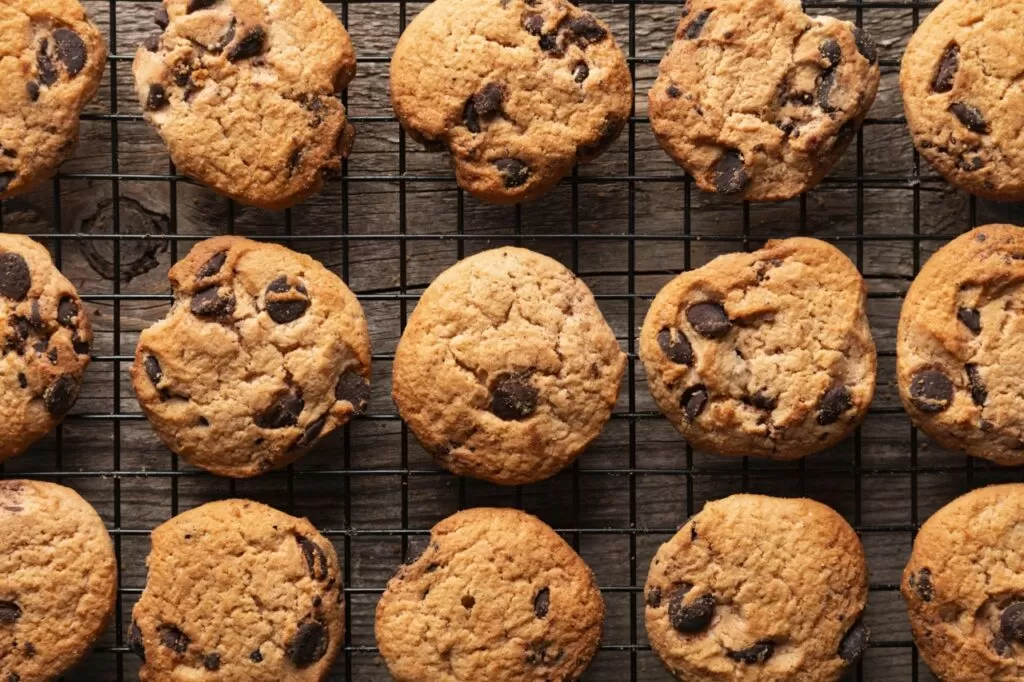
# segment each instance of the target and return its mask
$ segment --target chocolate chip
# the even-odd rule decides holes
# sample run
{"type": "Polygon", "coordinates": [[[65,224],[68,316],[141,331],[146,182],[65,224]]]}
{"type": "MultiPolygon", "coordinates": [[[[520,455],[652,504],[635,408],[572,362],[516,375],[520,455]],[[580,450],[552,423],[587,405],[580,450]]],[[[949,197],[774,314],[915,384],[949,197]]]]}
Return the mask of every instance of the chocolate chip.
{"type": "Polygon", "coordinates": [[[777,406],[777,400],[773,397],[759,391],[748,397],[745,401],[749,404],[758,409],[768,411],[773,411],[777,406]]]}
{"type": "Polygon", "coordinates": [[[306,289],[300,281],[292,285],[287,276],[281,275],[268,285],[265,292],[266,310],[273,321],[279,324],[285,324],[295,321],[304,315],[310,304],[306,289]]]}
{"type": "Polygon", "coordinates": [[[61,417],[67,413],[77,400],[80,387],[78,382],[71,375],[62,375],[50,384],[44,392],[43,399],[47,410],[56,417],[61,417]]]}
{"type": "Polygon", "coordinates": [[[147,96],[146,103],[146,110],[153,111],[159,110],[168,105],[168,99],[165,87],[161,84],[155,83],[150,85],[147,96]]]}
{"type": "Polygon", "coordinates": [[[235,299],[233,294],[221,296],[217,286],[212,286],[201,290],[193,295],[190,306],[192,314],[202,317],[213,317],[232,314],[235,309],[235,299]]]}
{"type": "Polygon", "coordinates": [[[1005,609],[1002,614],[1000,620],[1000,633],[1004,639],[1010,642],[1016,642],[1024,644],[1024,602],[1014,602],[1005,609]]]}
{"type": "Polygon", "coordinates": [[[172,625],[162,625],[157,628],[160,643],[165,647],[179,654],[185,653],[191,643],[191,639],[179,629],[172,625]]]}
{"type": "Polygon", "coordinates": [[[522,419],[530,416],[536,410],[539,392],[530,382],[531,372],[519,372],[505,373],[498,375],[491,391],[491,402],[490,411],[501,419],[508,421],[522,419]]]}
{"type": "Polygon", "coordinates": [[[325,580],[328,576],[329,565],[327,555],[323,549],[315,542],[304,536],[297,533],[294,536],[301,550],[306,562],[310,577],[316,580],[325,580]]]}
{"type": "Polygon", "coordinates": [[[666,94],[672,99],[679,99],[682,95],[682,91],[675,85],[671,85],[666,89],[666,94]]]}
{"type": "Polygon", "coordinates": [[[59,60],[63,63],[69,76],[73,77],[80,73],[86,64],[87,52],[85,43],[78,34],[66,28],[58,28],[53,34],[59,60]]]}
{"type": "Polygon", "coordinates": [[[217,0],[189,0],[189,1],[186,7],[186,13],[188,14],[211,7],[216,4],[217,0]]]}
{"type": "Polygon", "coordinates": [[[463,121],[465,126],[470,132],[475,134],[481,132],[482,129],[480,125],[479,117],[476,110],[473,97],[470,97],[464,106],[463,113],[463,121]]]}
{"type": "Polygon", "coordinates": [[[721,304],[713,302],[703,302],[691,306],[686,312],[687,320],[700,335],[706,338],[720,338],[726,335],[730,331],[732,324],[724,308],[721,304]]]}
{"type": "Polygon", "coordinates": [[[12,624],[20,618],[22,614],[22,610],[18,604],[12,601],[0,601],[0,625],[12,624]]]}
{"type": "Polygon", "coordinates": [[[11,332],[5,343],[4,352],[15,352],[20,355],[24,353],[27,339],[30,333],[29,322],[20,316],[11,316],[8,321],[11,332]]]}
{"type": "Polygon", "coordinates": [[[960,47],[956,42],[952,42],[946,47],[938,64],[932,81],[931,88],[935,93],[943,93],[950,92],[953,88],[955,77],[959,67],[959,59],[960,47]]]}
{"type": "Polygon", "coordinates": [[[878,59],[878,52],[877,45],[872,37],[860,27],[856,27],[854,30],[855,43],[858,50],[863,57],[873,64],[877,63],[878,59]]]}
{"type": "Polygon", "coordinates": [[[576,83],[581,84],[589,77],[589,68],[585,61],[580,61],[575,64],[572,70],[573,78],[576,83]]]}
{"type": "Polygon", "coordinates": [[[919,572],[911,574],[908,579],[908,583],[917,593],[920,598],[925,602],[931,602],[934,596],[934,590],[931,578],[932,574],[929,568],[922,568],[919,572]]]}
{"type": "Polygon", "coordinates": [[[41,84],[47,86],[53,85],[57,81],[58,75],[55,67],[49,53],[49,41],[46,39],[41,40],[39,50],[37,56],[37,63],[38,79],[41,84]]]}
{"type": "Polygon", "coordinates": [[[819,52],[821,56],[826,62],[826,69],[833,69],[839,65],[842,60],[842,51],[839,43],[835,39],[829,38],[822,42],[819,46],[819,52]]]}
{"type": "Polygon", "coordinates": [[[160,44],[160,36],[154,36],[156,35],[147,37],[143,43],[143,47],[148,51],[154,53],[158,51],[160,44]]]}
{"type": "Polygon", "coordinates": [[[562,24],[561,27],[577,45],[584,48],[589,45],[603,40],[608,34],[607,32],[592,15],[584,14],[583,15],[569,19],[562,24]]]}
{"type": "Polygon", "coordinates": [[[250,661],[254,663],[259,663],[263,661],[263,657],[260,651],[257,649],[252,652],[249,656],[250,661]]]}
{"type": "Polygon", "coordinates": [[[688,604],[682,603],[688,590],[679,590],[670,598],[668,612],[670,623],[677,632],[684,633],[694,633],[702,631],[709,626],[714,616],[716,605],[716,599],[710,594],[703,594],[688,604]]]}
{"type": "Polygon", "coordinates": [[[651,608],[659,608],[661,604],[662,594],[660,587],[654,586],[648,590],[646,597],[646,604],[651,608]]]}
{"type": "Polygon", "coordinates": [[[66,327],[74,327],[76,319],[79,313],[79,308],[77,302],[71,297],[65,296],[60,299],[58,305],[58,315],[57,319],[59,324],[66,327]]]}
{"type": "Polygon", "coordinates": [[[265,30],[258,26],[249,30],[249,32],[228,52],[228,59],[233,62],[257,56],[263,52],[267,36],[265,30]]]}
{"type": "Polygon", "coordinates": [[[128,633],[127,644],[130,650],[145,663],[146,657],[143,636],[137,622],[133,619],[128,633]]]}
{"type": "Polygon", "coordinates": [[[27,378],[24,373],[18,372],[18,380],[20,388],[24,389],[27,388],[28,384],[27,378]]]}
{"type": "Polygon", "coordinates": [[[75,330],[72,336],[72,345],[76,354],[83,355],[89,355],[90,351],[90,344],[88,341],[84,341],[81,337],[78,330],[75,330]]]}
{"type": "Polygon", "coordinates": [[[509,189],[521,187],[526,184],[530,176],[530,169],[525,163],[517,159],[511,158],[504,158],[494,161],[494,165],[503,178],[504,187],[509,189]]]}
{"type": "Polygon", "coordinates": [[[741,192],[746,186],[749,180],[741,153],[737,150],[729,149],[724,152],[715,165],[715,187],[717,192],[726,195],[741,192]]]}
{"type": "Polygon", "coordinates": [[[205,668],[210,671],[215,671],[219,670],[221,662],[221,657],[219,653],[213,652],[205,656],[203,663],[205,668]]]}
{"type": "Polygon", "coordinates": [[[161,6],[156,11],[154,17],[154,23],[162,29],[166,30],[169,24],[169,16],[165,7],[161,6]]]}
{"type": "Polygon", "coordinates": [[[992,645],[997,654],[1001,656],[1012,656],[1012,646],[999,634],[994,632],[992,645]]]}
{"type": "Polygon", "coordinates": [[[52,348],[47,352],[47,356],[52,365],[56,365],[58,360],[58,348],[52,348]]]}
{"type": "Polygon", "coordinates": [[[228,251],[221,251],[214,255],[196,271],[196,278],[199,279],[210,277],[218,273],[226,262],[227,255],[228,251]]]}
{"type": "Polygon", "coordinates": [[[18,301],[24,300],[31,286],[31,274],[26,260],[19,254],[10,252],[0,254],[0,295],[18,301]]]}
{"type": "Polygon", "coordinates": [[[256,425],[265,429],[279,429],[296,425],[304,407],[304,400],[298,388],[292,387],[288,391],[277,396],[268,408],[255,418],[256,425]]]}
{"type": "Polygon", "coordinates": [[[870,637],[870,631],[862,620],[858,620],[843,637],[838,648],[838,655],[846,664],[850,664],[860,659],[867,650],[870,637]]]}
{"type": "Polygon", "coordinates": [[[692,366],[694,357],[691,345],[682,331],[674,328],[667,328],[662,330],[658,333],[657,340],[660,348],[667,358],[673,363],[692,366]]]}
{"type": "Polygon", "coordinates": [[[532,35],[539,36],[542,34],[544,22],[543,16],[536,14],[528,14],[523,21],[523,28],[532,35]]]}
{"type": "Polygon", "coordinates": [[[934,369],[927,369],[919,372],[913,376],[909,389],[910,399],[917,409],[927,413],[935,413],[940,412],[948,408],[952,401],[954,393],[954,388],[950,379],[941,371],[934,369]]]}
{"type": "Polygon", "coordinates": [[[496,82],[492,82],[487,84],[478,92],[473,97],[476,110],[479,116],[486,118],[494,116],[500,113],[504,99],[506,95],[506,89],[504,85],[496,82]]]}
{"type": "Polygon", "coordinates": [[[147,355],[143,362],[144,369],[150,381],[154,387],[157,387],[163,377],[162,369],[158,359],[152,355],[147,355]]]}
{"type": "Polygon", "coordinates": [[[347,401],[351,403],[356,414],[362,413],[368,405],[370,394],[370,389],[368,380],[352,370],[346,370],[339,378],[335,391],[336,400],[347,401]]]}
{"type": "Polygon", "coordinates": [[[26,83],[26,91],[31,101],[34,102],[38,101],[40,94],[40,87],[38,83],[34,81],[30,81],[26,83]]]}
{"type": "Polygon", "coordinates": [[[300,668],[305,668],[320,660],[327,652],[329,641],[329,632],[320,622],[313,620],[307,620],[300,624],[293,638],[286,643],[286,653],[293,664],[300,668]]]}
{"type": "Polygon", "coordinates": [[[307,448],[315,442],[319,437],[326,423],[328,415],[325,413],[308,425],[305,429],[302,434],[292,447],[295,450],[307,448]]]}
{"type": "Polygon", "coordinates": [[[980,311],[976,309],[960,307],[957,312],[957,319],[964,324],[972,333],[976,335],[980,333],[981,329],[980,311]]]}
{"type": "Polygon", "coordinates": [[[969,104],[961,102],[957,102],[950,105],[949,111],[969,130],[978,134],[988,134],[990,129],[981,112],[978,108],[969,104]]]}
{"type": "Polygon", "coordinates": [[[552,33],[540,35],[539,42],[539,47],[551,56],[558,57],[562,56],[564,52],[559,45],[557,34],[552,33]]]}
{"type": "Polygon", "coordinates": [[[977,365],[969,362],[965,367],[969,382],[970,393],[973,401],[976,405],[981,406],[986,402],[987,396],[987,391],[977,365]]]}
{"type": "Polygon", "coordinates": [[[684,410],[685,415],[688,421],[692,422],[696,417],[700,415],[706,406],[708,399],[708,393],[704,385],[697,385],[687,389],[681,396],[680,403],[684,410]]]}
{"type": "Polygon", "coordinates": [[[713,11],[712,9],[707,9],[701,11],[687,27],[684,33],[684,38],[688,40],[693,40],[698,38],[702,32],[707,22],[713,11]]]}
{"type": "Polygon", "coordinates": [[[818,401],[817,408],[817,420],[820,425],[825,426],[835,423],[842,414],[853,407],[852,396],[845,385],[835,385],[827,390],[818,401]]]}
{"type": "Polygon", "coordinates": [[[762,664],[770,658],[774,652],[774,643],[770,641],[764,641],[742,650],[736,651],[727,651],[727,656],[731,659],[737,662],[747,664],[762,664]]]}
{"type": "Polygon", "coordinates": [[[542,619],[548,615],[550,604],[550,591],[548,587],[544,587],[536,594],[533,604],[533,609],[536,617],[542,619]]]}

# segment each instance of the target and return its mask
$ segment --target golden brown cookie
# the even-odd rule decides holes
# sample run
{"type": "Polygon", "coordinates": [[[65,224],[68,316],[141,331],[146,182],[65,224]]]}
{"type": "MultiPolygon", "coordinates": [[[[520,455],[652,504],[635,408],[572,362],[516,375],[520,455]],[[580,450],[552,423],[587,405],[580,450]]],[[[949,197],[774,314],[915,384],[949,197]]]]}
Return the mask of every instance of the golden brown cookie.
{"type": "Polygon", "coordinates": [[[75,288],[55,267],[46,248],[27,237],[13,234],[0,234],[0,461],[20,453],[59,424],[77,401],[93,338],[90,321],[75,288]]]}
{"type": "Polygon", "coordinates": [[[392,676],[398,682],[510,682],[579,679],[598,649],[606,609],[590,569],[563,539],[536,517],[513,509],[479,508],[459,512],[434,526],[425,552],[395,573],[377,607],[375,626],[376,642],[392,676]]]}
{"type": "Polygon", "coordinates": [[[459,185],[481,199],[496,203],[513,203],[538,197],[571,172],[576,161],[586,162],[599,156],[613,143],[628,120],[632,105],[632,80],[624,55],[604,23],[567,0],[435,0],[412,21],[401,37],[391,63],[391,96],[396,113],[406,131],[427,146],[450,151],[459,185]]]}
{"type": "Polygon", "coordinates": [[[73,490],[56,484],[24,480],[1,480],[0,485],[0,680],[7,682],[47,682],[58,678],[87,653],[106,628],[116,604],[117,566],[113,545],[103,522],[92,507],[73,490]]]}
{"type": "Polygon", "coordinates": [[[868,594],[867,570],[863,549],[855,531],[833,509],[809,499],[785,499],[753,495],[736,495],[709,503],[658,550],[651,564],[646,585],[646,628],[653,649],[678,680],[712,682],[836,682],[866,651],[871,634],[862,620],[868,594]]]}
{"type": "Polygon", "coordinates": [[[994,200],[1024,201],[1024,90],[1019,86],[1024,64],[1024,43],[1021,39],[1021,27],[1024,23],[1024,8],[1018,0],[945,0],[926,17],[909,42],[902,63],[900,81],[908,125],[918,150],[950,183],[966,191],[994,200]]]}
{"type": "Polygon", "coordinates": [[[133,68],[137,93],[146,117],[165,141],[177,170],[245,204],[280,210],[295,204],[322,189],[324,173],[337,169],[352,145],[353,131],[338,97],[355,75],[355,57],[347,31],[332,11],[318,0],[165,0],[157,16],[164,33],[137,50],[133,68]]]}
{"type": "Polygon", "coordinates": [[[750,200],[785,200],[815,186],[830,170],[854,138],[874,100],[880,78],[876,45],[863,31],[852,24],[829,16],[810,17],[804,13],[799,0],[688,0],[672,46],[660,65],[659,76],[649,94],[651,125],[662,147],[694,177],[700,189],[750,200]]]}
{"type": "Polygon", "coordinates": [[[334,548],[307,519],[296,518],[256,502],[234,499],[210,503],[176,516],[152,531],[146,588],[133,610],[129,636],[130,648],[144,661],[140,671],[140,682],[317,682],[326,678],[344,637],[344,608],[340,569],[334,548]]]}
{"type": "Polygon", "coordinates": [[[366,408],[369,397],[370,345],[367,324],[358,300],[342,281],[314,259],[275,244],[256,242],[238,237],[218,237],[198,243],[184,259],[171,268],[169,275],[176,300],[167,317],[141,333],[131,373],[136,394],[155,431],[169,448],[193,464],[222,475],[237,477],[253,476],[296,460],[320,439],[366,408]]]}
{"type": "Polygon", "coordinates": [[[866,285],[853,263],[837,248],[810,237],[770,241],[759,251],[722,255],[704,266],[677,276],[658,293],[648,312],[640,336],[640,355],[646,368],[650,390],[663,413],[694,447],[728,455],[754,455],[784,460],[799,458],[839,443],[864,419],[873,397],[876,371],[876,352],[866,315],[866,285]]]}
{"type": "Polygon", "coordinates": [[[570,464],[600,433],[616,401],[626,359],[587,286],[554,259],[520,248],[505,247],[473,255],[443,272],[424,292],[398,345],[393,370],[393,397],[400,413],[423,446],[449,471],[506,485],[523,484],[548,478],[570,464]]]}
{"type": "Polygon", "coordinates": [[[922,657],[938,678],[947,682],[1009,682],[1021,679],[1024,650],[1024,566],[1021,562],[1020,549],[1024,544],[1024,484],[1007,484],[978,489],[957,498],[938,511],[923,524],[915,540],[911,557],[903,574],[901,591],[907,604],[915,642],[922,657]]]}

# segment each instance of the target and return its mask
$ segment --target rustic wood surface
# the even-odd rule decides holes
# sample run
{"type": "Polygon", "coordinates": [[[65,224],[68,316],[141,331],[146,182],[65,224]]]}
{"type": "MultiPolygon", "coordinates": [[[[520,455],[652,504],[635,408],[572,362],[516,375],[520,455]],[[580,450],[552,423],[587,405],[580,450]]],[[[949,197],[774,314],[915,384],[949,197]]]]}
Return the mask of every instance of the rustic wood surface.
{"type": "Polygon", "coordinates": [[[808,3],[810,10],[861,21],[881,44],[882,86],[861,140],[820,188],[795,201],[747,207],[699,194],[658,147],[646,119],[646,96],[679,14],[678,2],[617,0],[584,3],[609,23],[636,66],[636,119],[609,153],[541,201],[518,208],[488,207],[457,191],[444,156],[425,153],[403,138],[388,103],[387,61],[402,27],[425,3],[354,0],[330,5],[348,24],[360,60],[359,75],[347,94],[358,137],[345,179],[287,214],[234,206],[208,190],[174,177],[160,138],[141,120],[130,77],[134,47],[154,31],[154,0],[94,0],[85,4],[113,44],[104,86],[84,117],[79,151],[46,188],[0,206],[0,229],[46,237],[64,271],[86,296],[98,334],[82,398],[62,430],[3,468],[3,476],[35,475],[70,484],[95,505],[113,532],[121,561],[121,613],[92,655],[67,680],[136,680],[137,661],[123,647],[131,609],[144,583],[149,530],[179,511],[228,495],[251,497],[310,518],[331,537],[344,563],[349,606],[348,647],[330,679],[368,681],[390,679],[374,649],[373,614],[380,589],[427,528],[461,506],[520,505],[564,532],[596,572],[608,604],[604,648],[585,677],[590,681],[669,680],[645,641],[641,592],[647,565],[657,546],[704,501],[744,490],[780,495],[808,495],[834,506],[861,531],[871,568],[872,591],[867,618],[875,640],[860,670],[861,679],[885,682],[932,679],[913,651],[905,612],[896,588],[917,524],[962,491],[993,481],[1021,480],[1020,470],[999,470],[940,449],[912,430],[899,405],[894,383],[894,337],[901,296],[928,253],[975,223],[1024,221],[1022,207],[975,201],[946,187],[927,165],[918,172],[898,93],[898,64],[905,42],[930,5],[896,1],[808,3]],[[872,413],[856,437],[803,463],[742,462],[694,453],[655,412],[639,362],[632,358],[615,417],[577,466],[549,481],[520,489],[504,489],[443,474],[401,426],[389,397],[392,352],[418,292],[460,256],[514,241],[559,258],[587,280],[626,350],[631,352],[650,297],[675,273],[726,251],[757,247],[765,238],[801,233],[834,239],[858,263],[869,283],[871,321],[880,352],[878,391],[872,413]],[[343,276],[363,300],[375,348],[372,413],[329,439],[291,470],[237,483],[180,466],[154,436],[133,398],[127,371],[139,331],[164,315],[168,304],[167,268],[197,240],[226,232],[273,238],[316,257],[343,276]]]}

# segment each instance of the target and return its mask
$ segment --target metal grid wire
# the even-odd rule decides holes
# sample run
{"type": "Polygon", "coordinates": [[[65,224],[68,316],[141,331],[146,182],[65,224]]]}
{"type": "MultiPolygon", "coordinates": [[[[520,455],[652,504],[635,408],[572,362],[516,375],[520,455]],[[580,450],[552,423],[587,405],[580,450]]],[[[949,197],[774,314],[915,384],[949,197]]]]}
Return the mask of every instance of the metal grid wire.
{"type": "Polygon", "coordinates": [[[25,232],[51,246],[56,262],[78,284],[99,332],[82,399],[62,428],[27,455],[7,462],[2,473],[60,481],[83,492],[108,522],[121,567],[116,619],[97,649],[68,680],[134,680],[137,666],[125,643],[131,608],[142,589],[149,530],[170,516],[215,497],[247,496],[311,518],[335,544],[343,563],[347,602],[345,646],[331,680],[387,680],[372,636],[373,608],[389,574],[423,542],[431,525],[458,508],[487,504],[523,507],[556,526],[594,568],[609,608],[603,648],[586,680],[668,680],[644,637],[642,589],[650,556],[707,499],[744,491],[813,496],[837,507],[862,535],[872,569],[869,621],[875,636],[855,679],[933,680],[915,653],[898,595],[899,574],[920,521],[959,492],[995,480],[1020,480],[1020,475],[942,451],[912,430],[894,395],[894,330],[902,293],[929,253],[966,228],[995,220],[1022,222],[1020,207],[999,207],[951,192],[910,147],[895,86],[902,46],[934,3],[892,0],[806,2],[807,11],[840,15],[876,32],[882,47],[883,87],[871,116],[838,168],[813,193],[774,207],[735,204],[701,194],[652,142],[645,104],[647,90],[678,18],[679,0],[590,0],[584,4],[608,22],[627,54],[638,102],[621,139],[597,165],[576,170],[547,200],[515,208],[484,207],[458,189],[442,159],[424,154],[402,132],[384,101],[389,46],[424,3],[367,0],[329,1],[354,36],[361,74],[346,97],[359,137],[354,155],[313,206],[274,214],[238,207],[177,175],[133,100],[130,67],[134,46],[144,38],[157,0],[96,0],[84,3],[105,34],[112,49],[101,95],[83,116],[82,161],[68,163],[49,187],[0,206],[0,230],[25,232]],[[375,342],[372,409],[300,463],[253,481],[229,481],[187,468],[155,442],[126,381],[138,331],[162,315],[170,301],[165,269],[200,239],[224,232],[278,241],[320,257],[351,285],[367,310],[375,342]],[[796,234],[816,235],[845,249],[869,281],[869,310],[880,352],[879,393],[865,426],[834,450],[797,463],[723,459],[694,452],[671,431],[648,396],[637,354],[637,331],[655,291],[680,269],[699,266],[720,252],[757,248],[765,238],[796,234]],[[550,482],[509,490],[453,477],[437,468],[412,439],[387,398],[394,345],[420,292],[441,269],[467,254],[502,244],[520,244],[557,256],[590,284],[630,358],[620,400],[605,434],[582,459],[550,482]],[[142,197],[159,196],[163,235],[136,228],[142,197]],[[159,268],[134,280],[121,277],[131,257],[155,244],[159,268]],[[110,279],[86,269],[85,251],[102,254],[114,271],[110,279]],[[368,35],[390,24],[394,29],[377,43],[368,35]],[[96,213],[99,196],[117,198],[96,213]]]}

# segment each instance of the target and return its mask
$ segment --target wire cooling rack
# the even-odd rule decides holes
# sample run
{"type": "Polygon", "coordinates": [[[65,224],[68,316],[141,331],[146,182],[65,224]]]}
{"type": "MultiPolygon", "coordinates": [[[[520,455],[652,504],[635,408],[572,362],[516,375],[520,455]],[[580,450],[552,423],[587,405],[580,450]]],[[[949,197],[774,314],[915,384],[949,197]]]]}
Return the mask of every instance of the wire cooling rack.
{"type": "Polygon", "coordinates": [[[974,486],[1022,478],[1019,470],[999,469],[942,450],[910,427],[894,388],[895,327],[903,293],[929,253],[966,228],[990,222],[1024,222],[1022,207],[991,204],[951,191],[912,149],[898,95],[898,65],[906,41],[934,3],[896,0],[805,2],[809,13],[834,14],[865,27],[880,43],[882,86],[869,120],[841,162],[819,188],[795,200],[773,205],[740,204],[701,194],[655,144],[646,114],[646,95],[680,14],[678,0],[592,0],[582,3],[609,23],[628,57],[637,92],[635,111],[619,141],[596,163],[579,169],[544,200],[514,208],[486,207],[458,190],[443,157],[427,154],[401,132],[387,101],[387,62],[400,32],[426,3],[367,0],[328,3],[348,26],[359,56],[359,75],[346,96],[358,141],[341,177],[304,205],[280,214],[240,207],[177,175],[156,135],[142,119],[130,79],[134,47],[152,33],[157,0],[95,0],[84,3],[109,40],[111,54],[101,93],[83,116],[80,149],[50,184],[30,195],[0,204],[0,230],[27,233],[49,245],[58,264],[82,292],[98,333],[81,400],[60,430],[2,468],[2,474],[55,480],[75,488],[96,506],[110,528],[121,567],[117,616],[95,651],[67,680],[133,680],[138,666],[124,642],[132,608],[144,584],[149,530],[174,514],[215,498],[244,495],[310,518],[333,542],[344,565],[347,604],[345,645],[331,680],[388,680],[372,636],[375,603],[391,572],[424,542],[430,526],[459,508],[482,505],[516,506],[535,513],[562,533],[594,569],[609,609],[601,652],[585,680],[669,680],[644,635],[642,587],[651,555],[705,501],[741,491],[811,496],[837,508],[860,532],[872,571],[867,621],[875,635],[856,680],[933,680],[915,653],[898,590],[899,576],[919,524],[948,500],[974,486]],[[375,351],[371,411],[287,470],[236,483],[181,465],[154,437],[133,398],[127,373],[139,331],[164,315],[170,302],[166,270],[198,240],[224,232],[271,239],[309,253],[340,274],[358,294],[369,318],[375,351]],[[814,235],[837,244],[857,263],[869,284],[869,313],[879,352],[879,387],[869,417],[857,434],[831,450],[794,463],[721,458],[690,450],[653,407],[637,355],[637,332],[653,294],[680,269],[700,266],[719,253],[758,247],[766,238],[814,235]],[[590,284],[630,360],[617,408],[603,435],[571,469],[544,483],[510,490],[440,472],[402,425],[389,398],[392,352],[419,294],[440,271],[465,255],[511,242],[557,257],[590,284]]]}

